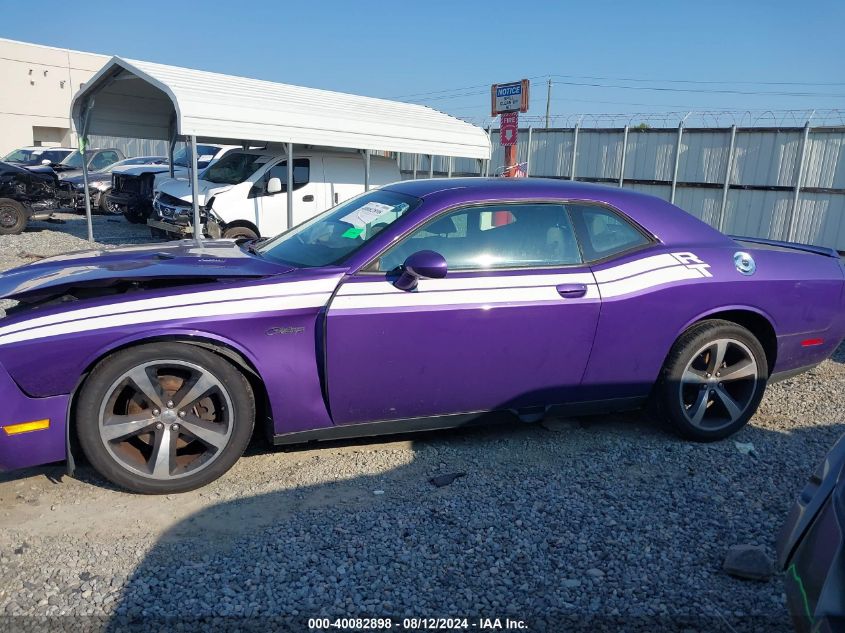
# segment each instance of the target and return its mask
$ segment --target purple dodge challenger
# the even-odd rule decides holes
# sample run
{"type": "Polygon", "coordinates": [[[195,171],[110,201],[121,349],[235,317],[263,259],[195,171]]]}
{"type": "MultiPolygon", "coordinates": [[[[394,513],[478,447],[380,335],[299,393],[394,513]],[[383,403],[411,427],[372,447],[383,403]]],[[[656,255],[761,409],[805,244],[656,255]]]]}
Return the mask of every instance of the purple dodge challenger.
{"type": "Polygon", "coordinates": [[[220,476],[241,456],[256,424],[277,444],[451,427],[482,419],[487,412],[511,412],[528,421],[549,413],[582,413],[631,409],[648,405],[683,437],[703,441],[722,439],[740,429],[756,410],[767,382],[804,371],[828,357],[845,335],[845,275],[836,251],[797,244],[727,237],[664,200],[628,191],[579,183],[544,180],[447,179],[401,182],[353,198],[273,239],[239,245],[229,241],[183,242],[74,253],[48,259],[0,274],[0,296],[19,301],[0,322],[0,469],[11,469],[70,459],[77,445],[100,474],[122,487],[147,494],[191,490],[220,476]]]}

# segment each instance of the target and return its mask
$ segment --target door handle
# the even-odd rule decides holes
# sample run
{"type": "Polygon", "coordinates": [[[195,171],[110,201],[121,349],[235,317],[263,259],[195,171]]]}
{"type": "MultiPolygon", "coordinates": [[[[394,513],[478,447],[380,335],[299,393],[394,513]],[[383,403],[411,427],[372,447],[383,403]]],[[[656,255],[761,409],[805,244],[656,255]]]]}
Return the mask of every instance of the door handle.
{"type": "Polygon", "coordinates": [[[588,287],[584,284],[575,284],[562,284],[555,287],[557,291],[563,298],[579,298],[585,296],[588,287]]]}
{"type": "Polygon", "coordinates": [[[314,195],[310,194],[303,196],[302,201],[305,202],[310,202],[314,201],[314,195]]]}

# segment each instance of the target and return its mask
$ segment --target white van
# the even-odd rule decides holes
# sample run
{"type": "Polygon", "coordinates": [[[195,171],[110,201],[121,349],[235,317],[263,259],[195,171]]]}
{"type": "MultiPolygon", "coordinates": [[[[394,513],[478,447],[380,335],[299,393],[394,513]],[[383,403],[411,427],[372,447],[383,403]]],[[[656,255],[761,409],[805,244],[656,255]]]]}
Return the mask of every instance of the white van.
{"type": "MultiPolygon", "coordinates": [[[[198,201],[209,220],[205,231],[216,238],[218,224],[220,236],[226,238],[261,237],[274,236],[288,229],[287,216],[287,155],[271,149],[234,149],[227,152],[200,174],[198,201]]],[[[364,191],[364,159],[360,153],[323,150],[294,152],[293,180],[294,184],[293,225],[298,224],[331,207],[364,191]]],[[[181,236],[192,232],[192,196],[190,180],[168,180],[161,183],[153,198],[154,215],[147,223],[155,233],[160,231],[181,236]]],[[[400,180],[399,168],[395,160],[371,155],[369,185],[374,188],[400,180]]]]}

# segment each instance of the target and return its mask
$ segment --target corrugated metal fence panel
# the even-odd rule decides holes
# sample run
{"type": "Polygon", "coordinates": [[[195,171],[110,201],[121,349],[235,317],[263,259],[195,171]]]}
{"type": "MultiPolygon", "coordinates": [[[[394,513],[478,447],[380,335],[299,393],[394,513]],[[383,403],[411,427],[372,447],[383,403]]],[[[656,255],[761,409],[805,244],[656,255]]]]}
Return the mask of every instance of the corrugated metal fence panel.
{"type": "Polygon", "coordinates": [[[685,131],[682,136],[682,141],[678,177],[678,182],[719,183],[724,182],[730,141],[730,132],[707,132],[685,131]]]}
{"type": "Polygon", "coordinates": [[[835,132],[823,131],[811,131],[806,152],[804,178],[801,186],[845,189],[845,135],[841,132],[835,132]]]}
{"type": "Polygon", "coordinates": [[[671,180],[674,168],[674,156],[677,139],[677,132],[667,131],[658,132],[631,130],[629,136],[625,167],[625,178],[644,180],[671,180]]]}
{"type": "Polygon", "coordinates": [[[625,185],[625,188],[661,198],[668,201],[670,197],[671,189],[670,187],[662,185],[638,184],[631,183],[625,185]]]}
{"type": "Polygon", "coordinates": [[[88,137],[89,147],[94,148],[112,148],[119,149],[126,157],[147,156],[167,156],[168,148],[166,141],[105,136],[92,135],[88,137]]]}
{"type": "Polygon", "coordinates": [[[718,189],[695,187],[679,187],[676,191],[675,204],[685,210],[692,215],[715,227],[717,226],[719,211],[721,206],[722,192],[718,189]]]}
{"type": "Polygon", "coordinates": [[[795,233],[793,237],[795,241],[829,247],[843,250],[845,243],[845,195],[834,195],[814,193],[803,193],[799,201],[796,219],[795,233]]]}
{"type": "Polygon", "coordinates": [[[794,186],[802,131],[769,131],[763,132],[743,131],[737,133],[732,179],[732,183],[747,185],[770,186],[794,186]]]}
{"type": "Polygon", "coordinates": [[[530,176],[547,177],[554,177],[569,176],[571,169],[571,159],[574,131],[542,130],[534,130],[532,137],[530,176]]]}
{"type": "Polygon", "coordinates": [[[746,236],[759,237],[771,239],[784,239],[786,231],[785,223],[788,218],[792,202],[792,192],[776,191],[746,190],[733,190],[728,199],[725,214],[724,233],[746,236]]]}
{"type": "Polygon", "coordinates": [[[623,133],[615,131],[596,131],[582,128],[579,133],[578,146],[576,161],[576,177],[607,178],[618,178],[620,169],[623,143],[623,133]]]}

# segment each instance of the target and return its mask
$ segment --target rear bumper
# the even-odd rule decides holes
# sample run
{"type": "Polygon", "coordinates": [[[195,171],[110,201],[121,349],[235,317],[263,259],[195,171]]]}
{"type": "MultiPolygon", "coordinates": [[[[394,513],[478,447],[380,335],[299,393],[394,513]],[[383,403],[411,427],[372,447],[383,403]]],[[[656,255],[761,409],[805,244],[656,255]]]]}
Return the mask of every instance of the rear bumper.
{"type": "Polygon", "coordinates": [[[0,472],[66,460],[66,433],[69,396],[63,395],[44,398],[30,398],[21,391],[2,366],[0,366],[0,427],[0,472]],[[40,420],[49,420],[49,428],[10,435],[9,426],[40,420]]]}

